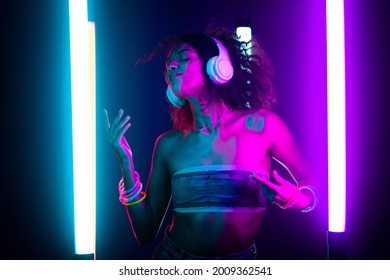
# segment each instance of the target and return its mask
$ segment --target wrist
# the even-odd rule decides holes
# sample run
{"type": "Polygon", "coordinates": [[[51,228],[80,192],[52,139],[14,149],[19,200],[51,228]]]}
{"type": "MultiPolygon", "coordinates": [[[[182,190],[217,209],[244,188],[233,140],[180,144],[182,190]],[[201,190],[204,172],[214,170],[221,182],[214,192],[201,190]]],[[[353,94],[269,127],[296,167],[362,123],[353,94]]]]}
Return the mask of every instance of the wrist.
{"type": "Polygon", "coordinates": [[[143,187],[141,182],[139,176],[138,172],[135,171],[133,175],[135,180],[134,179],[135,183],[129,188],[126,188],[124,180],[123,176],[120,180],[118,185],[119,195],[119,200],[122,204],[126,206],[130,206],[136,204],[137,204],[142,201],[146,198],[146,192],[142,191],[143,187]]]}
{"type": "Polygon", "coordinates": [[[297,192],[299,191],[295,185],[291,186],[293,187],[292,194],[289,200],[282,204],[279,204],[279,207],[283,209],[288,209],[292,207],[293,207],[296,202],[297,198],[297,192]]]}
{"type": "Polygon", "coordinates": [[[134,158],[125,156],[126,157],[120,157],[119,160],[123,173],[123,174],[130,173],[130,174],[134,173],[134,168],[133,159],[134,158]]]}
{"type": "Polygon", "coordinates": [[[280,208],[285,209],[292,209],[303,212],[309,212],[316,208],[318,204],[319,200],[319,193],[316,188],[310,185],[306,185],[302,186],[293,186],[293,191],[290,199],[283,203],[282,204],[276,203],[280,208]]]}
{"type": "Polygon", "coordinates": [[[131,154],[127,153],[119,153],[121,154],[116,154],[119,160],[122,164],[126,164],[127,162],[127,164],[133,161],[133,158],[131,154]]]}
{"type": "Polygon", "coordinates": [[[318,190],[314,187],[310,185],[305,185],[303,186],[298,187],[299,191],[304,198],[306,198],[306,202],[304,206],[303,207],[302,206],[300,211],[303,212],[309,212],[313,210],[317,207],[319,200],[319,194],[318,190]]]}

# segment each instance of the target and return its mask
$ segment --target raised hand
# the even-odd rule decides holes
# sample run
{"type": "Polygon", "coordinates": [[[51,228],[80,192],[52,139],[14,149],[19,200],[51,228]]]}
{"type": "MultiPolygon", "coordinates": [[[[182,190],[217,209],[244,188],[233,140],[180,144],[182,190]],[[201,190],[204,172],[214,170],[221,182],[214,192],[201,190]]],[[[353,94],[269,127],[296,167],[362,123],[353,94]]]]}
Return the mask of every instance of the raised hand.
{"type": "Polygon", "coordinates": [[[111,125],[108,114],[106,109],[103,110],[104,118],[104,126],[106,134],[106,140],[110,145],[120,160],[128,159],[132,160],[132,152],[130,147],[125,137],[124,136],[125,132],[129,129],[131,125],[129,121],[131,121],[129,115],[122,119],[122,117],[124,112],[121,108],[118,113],[111,125]]]}
{"type": "Polygon", "coordinates": [[[275,169],[272,173],[277,184],[272,182],[266,177],[253,173],[252,178],[264,184],[265,186],[264,192],[267,198],[272,202],[279,204],[284,204],[290,200],[294,194],[296,190],[296,186],[290,182],[279,175],[275,169]]]}

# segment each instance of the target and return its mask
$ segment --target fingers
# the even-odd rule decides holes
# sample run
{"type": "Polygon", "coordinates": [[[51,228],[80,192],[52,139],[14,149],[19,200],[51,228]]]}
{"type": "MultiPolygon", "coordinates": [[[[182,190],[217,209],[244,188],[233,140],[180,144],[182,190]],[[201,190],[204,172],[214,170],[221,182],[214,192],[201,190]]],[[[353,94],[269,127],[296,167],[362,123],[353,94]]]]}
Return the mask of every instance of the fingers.
{"type": "Polygon", "coordinates": [[[276,201],[279,203],[284,203],[290,199],[295,188],[295,186],[290,182],[279,175],[276,170],[273,170],[272,174],[275,180],[275,183],[272,183],[267,177],[255,174],[252,175],[252,178],[264,184],[262,185],[269,189],[270,190],[267,190],[263,189],[263,191],[269,200],[274,202],[276,201]],[[272,198],[273,196],[273,199],[269,199],[272,198]]]}
{"type": "Polygon", "coordinates": [[[122,128],[129,122],[130,118],[130,116],[126,116],[124,119],[119,122],[117,126],[120,128],[122,128]]]}
{"type": "Polygon", "coordinates": [[[110,127],[110,125],[108,113],[106,109],[103,109],[103,116],[104,126],[106,133],[109,131],[110,127]]]}
{"type": "Polygon", "coordinates": [[[130,128],[131,124],[129,122],[130,118],[131,117],[127,116],[117,124],[114,134],[114,138],[117,139],[124,138],[124,135],[126,131],[130,128]]]}
{"type": "Polygon", "coordinates": [[[275,184],[269,180],[266,176],[255,173],[253,173],[251,177],[257,181],[262,183],[269,188],[276,190],[279,188],[279,185],[275,184]]]}
{"type": "Polygon", "coordinates": [[[113,126],[117,126],[117,125],[122,117],[124,111],[122,110],[124,109],[120,109],[117,116],[114,120],[112,124],[113,126]]]}
{"type": "Polygon", "coordinates": [[[276,182],[280,184],[280,185],[287,186],[291,185],[291,183],[287,180],[280,176],[276,170],[273,170],[273,176],[276,182]]]}
{"type": "Polygon", "coordinates": [[[130,127],[132,125],[128,122],[130,121],[130,116],[126,116],[126,117],[122,119],[123,113],[124,113],[123,108],[119,110],[117,115],[113,122],[110,124],[108,113],[106,109],[103,110],[104,120],[104,125],[107,136],[107,140],[110,142],[115,142],[119,140],[125,133],[130,127]]]}
{"type": "Polygon", "coordinates": [[[279,175],[275,169],[274,171],[273,169],[272,174],[275,180],[276,184],[272,182],[265,176],[259,175],[255,173],[251,177],[258,181],[265,184],[268,187],[277,191],[279,191],[281,187],[288,187],[292,185],[294,185],[293,184],[279,175]]]}
{"type": "Polygon", "coordinates": [[[268,177],[254,173],[253,172],[252,178],[261,183],[262,183],[261,187],[262,191],[265,196],[270,202],[274,202],[278,192],[279,192],[280,188],[280,186],[273,183],[268,179],[268,177]]]}
{"type": "Polygon", "coordinates": [[[119,137],[124,137],[124,135],[129,128],[131,127],[131,123],[127,123],[127,124],[123,126],[120,130],[118,134],[119,137]]]}

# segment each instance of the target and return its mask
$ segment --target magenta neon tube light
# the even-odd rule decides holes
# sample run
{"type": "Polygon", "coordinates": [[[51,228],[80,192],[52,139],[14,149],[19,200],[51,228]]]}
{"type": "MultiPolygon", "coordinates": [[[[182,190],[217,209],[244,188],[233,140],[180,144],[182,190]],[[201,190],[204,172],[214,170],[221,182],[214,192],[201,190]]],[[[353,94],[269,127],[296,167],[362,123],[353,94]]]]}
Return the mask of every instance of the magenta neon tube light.
{"type": "Polygon", "coordinates": [[[326,0],[326,25],[327,47],[327,99],[328,145],[328,215],[329,222],[328,229],[331,232],[345,232],[346,198],[346,145],[345,108],[345,60],[344,37],[344,0],[326,0]]]}

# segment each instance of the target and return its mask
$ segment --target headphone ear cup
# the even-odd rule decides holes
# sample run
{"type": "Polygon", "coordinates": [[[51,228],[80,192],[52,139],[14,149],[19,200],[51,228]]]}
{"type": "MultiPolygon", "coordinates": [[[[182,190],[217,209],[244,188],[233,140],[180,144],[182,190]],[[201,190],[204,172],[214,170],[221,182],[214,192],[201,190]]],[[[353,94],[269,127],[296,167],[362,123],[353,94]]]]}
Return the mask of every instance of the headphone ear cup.
{"type": "Polygon", "coordinates": [[[215,56],[209,59],[206,66],[206,71],[208,75],[211,80],[211,81],[215,82],[217,78],[217,73],[215,71],[215,64],[218,58],[219,57],[215,56]]]}
{"type": "Polygon", "coordinates": [[[206,71],[209,76],[210,79],[216,84],[224,84],[228,82],[232,77],[234,71],[230,61],[226,59],[215,56],[211,58],[210,58],[206,66],[206,71]]]}
{"type": "Polygon", "coordinates": [[[213,83],[218,84],[224,84],[228,82],[233,76],[234,72],[233,66],[232,66],[228,52],[222,43],[218,40],[212,37],[211,37],[217,45],[220,54],[209,59],[206,66],[206,71],[210,78],[213,83]]]}
{"type": "Polygon", "coordinates": [[[186,101],[182,98],[180,98],[175,95],[174,94],[171,88],[168,86],[166,91],[166,95],[168,100],[172,105],[176,107],[180,107],[184,106],[186,101]]]}

